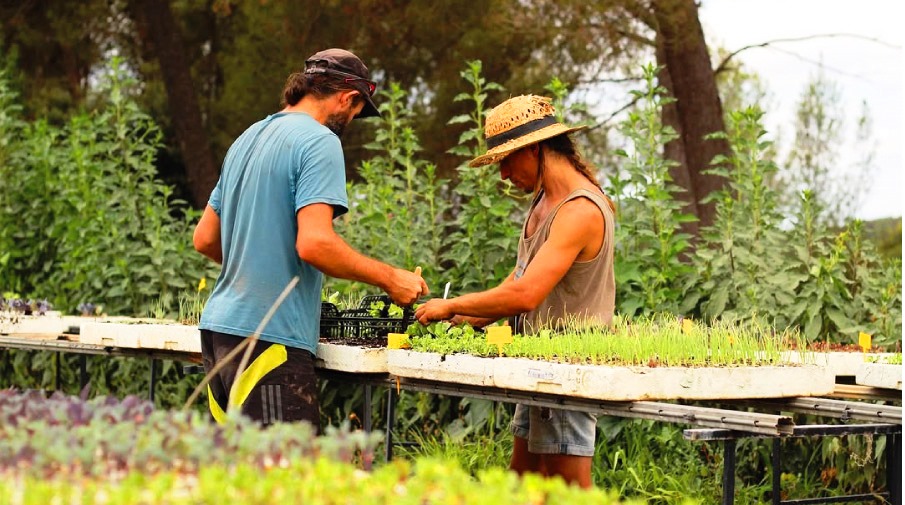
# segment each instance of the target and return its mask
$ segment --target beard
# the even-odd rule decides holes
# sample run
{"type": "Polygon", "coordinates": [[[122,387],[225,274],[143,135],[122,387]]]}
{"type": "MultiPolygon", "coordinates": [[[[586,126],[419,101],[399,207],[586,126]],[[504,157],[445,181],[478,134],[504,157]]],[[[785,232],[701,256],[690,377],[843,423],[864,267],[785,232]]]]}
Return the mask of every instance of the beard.
{"type": "Polygon", "coordinates": [[[341,138],[346,126],[348,125],[349,121],[348,115],[344,114],[340,114],[332,114],[328,116],[324,124],[328,128],[340,138],[341,138]]]}

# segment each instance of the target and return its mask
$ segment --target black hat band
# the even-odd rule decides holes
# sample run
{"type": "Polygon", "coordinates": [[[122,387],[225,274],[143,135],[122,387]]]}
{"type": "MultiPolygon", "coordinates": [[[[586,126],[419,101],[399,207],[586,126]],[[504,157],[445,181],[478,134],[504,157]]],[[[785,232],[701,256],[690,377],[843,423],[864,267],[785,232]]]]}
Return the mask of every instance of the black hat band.
{"type": "Polygon", "coordinates": [[[488,149],[493,149],[505,143],[546,127],[558,123],[556,117],[551,115],[536,119],[528,122],[506,131],[486,138],[488,149]]]}

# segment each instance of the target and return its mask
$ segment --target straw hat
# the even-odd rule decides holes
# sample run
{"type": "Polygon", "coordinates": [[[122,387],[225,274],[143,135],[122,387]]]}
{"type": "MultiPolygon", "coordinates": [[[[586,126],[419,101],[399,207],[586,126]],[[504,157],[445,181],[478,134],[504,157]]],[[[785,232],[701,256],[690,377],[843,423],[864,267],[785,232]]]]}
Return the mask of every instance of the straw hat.
{"type": "Polygon", "coordinates": [[[507,100],[490,111],[487,116],[485,124],[485,135],[489,151],[469,162],[469,166],[478,167],[498,162],[516,150],[552,137],[586,128],[586,126],[569,127],[556,120],[555,111],[550,98],[534,95],[521,95],[507,100]]]}

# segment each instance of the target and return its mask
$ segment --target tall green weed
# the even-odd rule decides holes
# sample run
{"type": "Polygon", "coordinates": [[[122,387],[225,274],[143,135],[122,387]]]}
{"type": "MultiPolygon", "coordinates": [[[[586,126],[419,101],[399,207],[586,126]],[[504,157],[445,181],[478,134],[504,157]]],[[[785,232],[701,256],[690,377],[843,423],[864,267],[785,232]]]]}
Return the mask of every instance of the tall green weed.
{"type": "Polygon", "coordinates": [[[799,327],[807,341],[824,340],[834,342],[855,343],[860,331],[872,334],[876,344],[890,346],[901,340],[901,261],[881,259],[873,246],[864,240],[861,221],[852,221],[840,232],[832,232],[821,218],[820,205],[809,190],[802,191],[797,213],[788,224],[777,209],[777,193],[767,184],[777,169],[770,157],[771,144],[765,137],[762,112],[755,107],[729,113],[726,133],[714,134],[728,140],[732,150],[730,157],[717,157],[710,172],[728,179],[726,188],[710,195],[706,200],[715,202],[717,213],[714,225],[705,229],[692,261],[693,272],[685,277],[683,311],[706,318],[739,319],[762,318],[779,327],[799,327]]]}
{"type": "MultiPolygon", "coordinates": [[[[384,99],[379,107],[382,115],[374,142],[364,146],[376,154],[370,159],[363,162],[360,168],[361,182],[349,182],[350,211],[342,222],[341,231],[352,246],[366,254],[403,268],[412,269],[421,265],[423,275],[430,286],[436,286],[441,277],[441,261],[445,213],[448,208],[447,181],[437,176],[435,165],[419,157],[421,149],[412,125],[412,113],[407,106],[405,92],[398,83],[392,83],[389,88],[381,93],[384,99]]],[[[355,287],[349,283],[334,281],[329,286],[344,292],[354,291],[355,287]]]]}
{"type": "Polygon", "coordinates": [[[509,181],[500,181],[498,173],[488,167],[471,168],[467,166],[467,161],[486,152],[484,133],[484,122],[487,112],[486,103],[488,92],[503,90],[497,83],[487,82],[481,73],[482,67],[481,61],[471,61],[460,75],[472,89],[456,96],[455,100],[470,103],[473,107],[470,113],[453,117],[447,124],[465,124],[469,127],[460,135],[458,144],[447,152],[466,158],[458,169],[459,181],[454,190],[455,197],[453,230],[447,238],[444,258],[450,265],[447,277],[454,286],[456,295],[487,289],[498,284],[508,276],[515,264],[516,248],[520,231],[519,223],[524,213],[509,181]]]}
{"type": "Polygon", "coordinates": [[[690,235],[680,231],[682,223],[694,220],[693,216],[682,213],[683,204],[674,197],[681,190],[672,180],[669,169],[677,163],[662,156],[662,149],[665,144],[677,138],[675,131],[661,122],[660,115],[662,107],[673,100],[665,96],[665,89],[656,83],[656,66],[648,65],[643,68],[644,76],[644,89],[631,91],[639,105],[618,128],[631,143],[630,149],[615,152],[625,161],[609,179],[607,189],[617,207],[617,226],[614,238],[616,255],[615,266],[618,310],[626,315],[647,314],[666,311],[677,312],[683,297],[677,280],[690,271],[689,265],[681,259],[689,247],[690,235]]]}

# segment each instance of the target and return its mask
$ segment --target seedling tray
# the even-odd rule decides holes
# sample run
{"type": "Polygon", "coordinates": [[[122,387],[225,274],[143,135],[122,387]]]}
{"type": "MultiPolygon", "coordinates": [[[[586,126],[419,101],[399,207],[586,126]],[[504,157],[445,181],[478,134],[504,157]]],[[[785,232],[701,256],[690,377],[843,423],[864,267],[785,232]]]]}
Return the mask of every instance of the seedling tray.
{"type": "Polygon", "coordinates": [[[731,399],[817,396],[831,393],[834,389],[834,377],[827,369],[813,365],[707,367],[660,367],[593,365],[575,365],[528,359],[499,357],[491,358],[459,354],[443,354],[391,349],[387,351],[387,364],[389,373],[399,376],[472,385],[482,385],[515,390],[556,394],[608,401],[669,400],[680,399],[731,399]]]}

